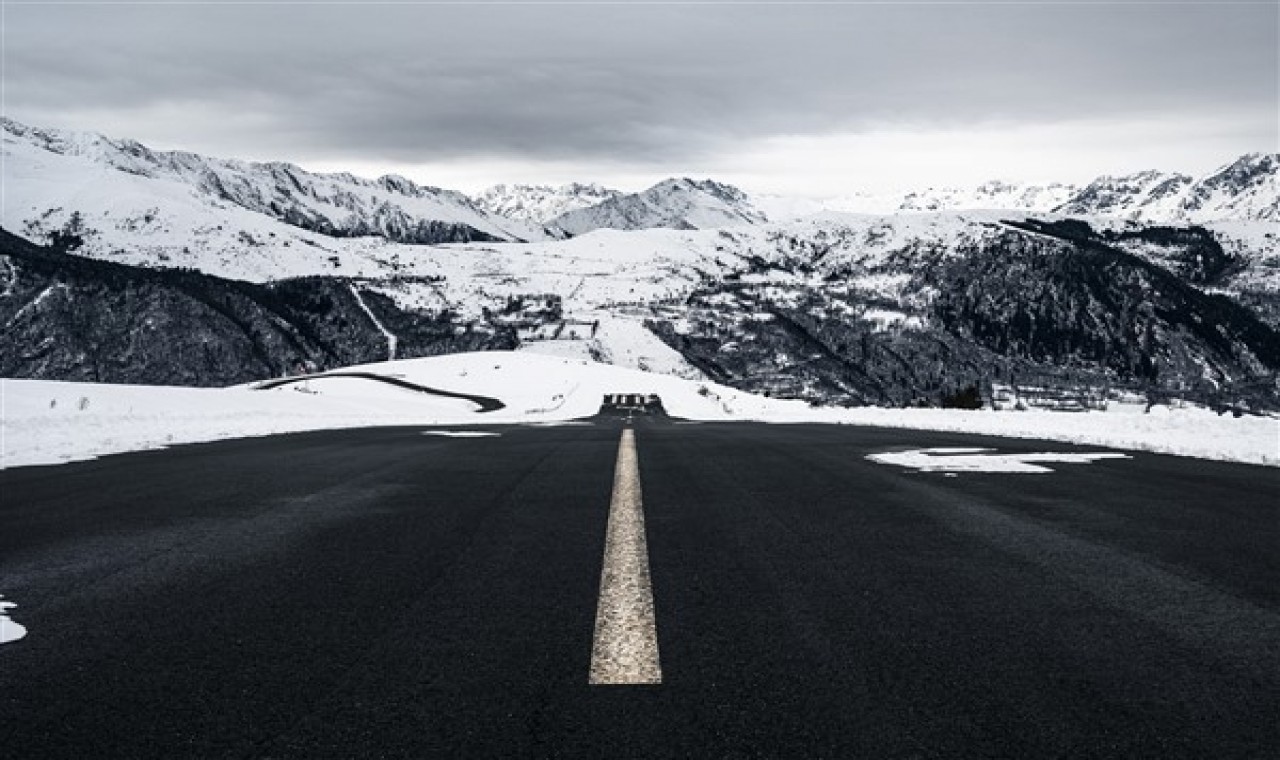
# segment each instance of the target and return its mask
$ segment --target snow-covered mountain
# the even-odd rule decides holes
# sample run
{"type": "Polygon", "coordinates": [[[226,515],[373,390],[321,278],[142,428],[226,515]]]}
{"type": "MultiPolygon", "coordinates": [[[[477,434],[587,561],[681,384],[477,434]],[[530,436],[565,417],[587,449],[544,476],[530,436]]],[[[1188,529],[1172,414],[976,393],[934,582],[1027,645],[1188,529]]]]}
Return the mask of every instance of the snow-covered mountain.
{"type": "Polygon", "coordinates": [[[574,210],[596,205],[623,196],[622,192],[596,184],[571,183],[558,186],[543,185],[501,184],[489,188],[474,199],[477,204],[491,213],[543,226],[548,224],[557,217],[574,210]]]}
{"type": "Polygon", "coordinates": [[[1065,202],[1073,195],[1075,188],[1061,183],[1037,184],[1015,183],[993,180],[969,189],[931,189],[907,194],[899,206],[898,211],[928,211],[976,209],[1005,209],[1027,211],[1047,211],[1065,202]]]}
{"type": "Polygon", "coordinates": [[[1115,217],[1120,218],[1161,217],[1160,221],[1169,221],[1177,206],[1177,200],[1194,181],[1192,177],[1182,174],[1149,170],[1122,176],[1102,176],[1091,182],[1058,207],[1066,214],[1115,217]]]}
{"type": "Polygon", "coordinates": [[[993,180],[971,188],[932,188],[900,194],[855,193],[819,202],[826,209],[846,212],[879,214],[974,210],[1014,210],[1041,214],[1052,213],[1070,216],[1102,217],[1153,223],[1204,223],[1224,220],[1280,221],[1280,154],[1251,153],[1199,178],[1180,173],[1149,170],[1121,176],[1102,176],[1081,187],[1059,183],[1035,184],[993,180]]]}
{"type": "MultiPolygon", "coordinates": [[[[822,200],[809,201],[808,206],[846,213],[887,214],[948,211],[1003,210],[1039,213],[1048,212],[1068,201],[1078,189],[1073,185],[1059,183],[1032,183],[991,180],[973,187],[932,187],[905,192],[874,192],[861,191],[822,200]]],[[[806,204],[794,204],[796,211],[806,210],[806,204]]],[[[771,213],[769,218],[776,219],[788,218],[771,213]]]]}
{"type": "Polygon", "coordinates": [[[1252,153],[1244,156],[1202,177],[1194,178],[1183,174],[1148,171],[1119,177],[1103,176],[1087,185],[1055,210],[1063,215],[1106,216],[1149,222],[1201,223],[1225,219],[1280,222],[1280,154],[1252,153]]]}
{"type": "Polygon", "coordinates": [[[767,222],[766,216],[753,205],[747,194],[735,187],[710,180],[697,181],[686,178],[672,178],[659,183],[640,193],[617,196],[596,205],[567,212],[550,221],[548,226],[574,236],[598,229],[634,230],[660,228],[679,229],[709,229],[767,222]]]}
{"type": "MultiPolygon", "coordinates": [[[[713,230],[595,231],[566,241],[433,247],[392,245],[343,251],[370,268],[382,266],[382,277],[312,277],[255,285],[198,274],[109,264],[13,241],[0,255],[0,315],[10,339],[0,342],[0,368],[12,377],[111,378],[203,384],[225,383],[228,372],[275,373],[305,359],[323,369],[389,351],[407,357],[497,343],[567,358],[594,358],[821,404],[938,404],[964,389],[1011,382],[1035,385],[1140,388],[1157,393],[1193,391],[1208,403],[1236,397],[1275,406],[1280,336],[1247,301],[1209,292],[1229,292],[1242,263],[1200,229],[1096,230],[1081,222],[1002,222],[992,215],[917,214],[895,217],[825,216],[794,223],[713,230]],[[411,248],[431,255],[401,258],[411,248]]],[[[324,259],[303,250],[320,273],[324,259]]]]}
{"type": "Polygon", "coordinates": [[[1280,154],[1251,153],[1199,178],[1179,173],[1150,170],[1122,176],[1102,176],[1080,187],[1061,183],[1023,183],[994,180],[972,187],[929,188],[903,193],[873,193],[861,191],[822,200],[791,199],[764,195],[756,204],[767,211],[771,219],[782,220],[828,210],[848,213],[883,214],[978,210],[1006,210],[1044,214],[1110,218],[1151,223],[1205,223],[1226,220],[1257,221],[1280,221],[1280,154]]]}
{"type": "Polygon", "coordinates": [[[155,151],[133,140],[114,140],[99,134],[33,128],[5,118],[0,124],[6,163],[5,223],[14,226],[63,210],[73,210],[113,223],[128,218],[165,215],[175,189],[186,203],[221,209],[231,205],[331,237],[379,236],[399,242],[424,244],[478,240],[515,241],[547,239],[542,226],[514,220],[487,211],[460,192],[420,185],[393,174],[372,181],[347,174],[316,174],[284,162],[257,163],[213,158],[182,151],[155,151]],[[156,199],[135,198],[141,205],[130,208],[111,198],[115,187],[131,183],[113,173],[161,181],[158,185],[133,184],[134,190],[156,189],[156,199]],[[42,181],[56,174],[58,182],[42,181]]]}
{"type": "MultiPolygon", "coordinates": [[[[460,195],[399,180],[312,174],[285,164],[253,164],[150,150],[136,143],[4,124],[3,228],[36,245],[12,239],[0,261],[0,317],[9,338],[0,342],[0,364],[11,377],[108,378],[208,384],[281,371],[302,360],[324,367],[394,353],[406,356],[497,346],[612,362],[823,403],[935,403],[960,389],[1023,378],[1072,386],[1086,384],[1273,396],[1280,363],[1280,235],[1276,229],[1276,156],[1248,156],[1201,180],[1158,174],[1094,183],[1061,203],[1069,187],[989,183],[969,191],[930,191],[899,198],[856,196],[886,214],[843,214],[774,197],[754,201],[737,188],[709,181],[667,180],[640,194],[620,195],[558,215],[548,236],[534,224],[506,218],[460,195]],[[1079,204],[1075,219],[1045,209],[1079,204]]],[[[580,200],[598,191],[570,189],[560,195],[580,200]]],[[[551,197],[529,193],[527,211],[551,197]]]]}

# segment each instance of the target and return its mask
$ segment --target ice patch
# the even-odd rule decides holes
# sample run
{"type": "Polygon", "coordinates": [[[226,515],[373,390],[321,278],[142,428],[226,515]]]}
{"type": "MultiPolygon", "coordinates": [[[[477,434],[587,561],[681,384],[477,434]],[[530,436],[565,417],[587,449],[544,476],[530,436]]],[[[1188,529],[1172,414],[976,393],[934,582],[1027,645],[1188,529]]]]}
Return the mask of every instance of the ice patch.
{"type": "Polygon", "coordinates": [[[894,465],[919,471],[952,473],[965,472],[982,472],[1027,474],[1048,473],[1054,470],[1036,463],[1086,464],[1105,459],[1128,459],[1128,455],[1116,452],[1066,453],[1051,452],[1016,454],[994,454],[995,449],[975,448],[943,447],[891,452],[870,455],[866,458],[878,463],[894,465]]]}
{"type": "Polygon", "coordinates": [[[499,433],[487,431],[424,431],[423,435],[458,438],[498,437],[499,433]]]}
{"type": "Polygon", "coordinates": [[[18,640],[24,637],[27,633],[27,629],[20,624],[15,622],[8,617],[6,610],[17,606],[15,603],[3,601],[3,597],[0,595],[0,644],[18,640]]]}

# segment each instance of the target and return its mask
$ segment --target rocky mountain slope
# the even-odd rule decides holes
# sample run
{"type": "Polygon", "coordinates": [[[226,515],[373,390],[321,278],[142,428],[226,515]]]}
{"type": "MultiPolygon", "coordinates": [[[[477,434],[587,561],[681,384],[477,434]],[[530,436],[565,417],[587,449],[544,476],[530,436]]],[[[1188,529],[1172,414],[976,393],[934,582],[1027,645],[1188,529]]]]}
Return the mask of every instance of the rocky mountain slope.
{"type": "MultiPolygon", "coordinates": [[[[635,349],[637,331],[653,334],[704,376],[736,387],[826,404],[937,404],[967,388],[1003,383],[1124,388],[1214,400],[1230,397],[1275,405],[1280,337],[1231,287],[1252,264],[1217,244],[1212,234],[1201,228],[1093,228],[1081,222],[1004,222],[989,216],[921,215],[895,218],[831,217],[796,224],[714,231],[597,232],[564,242],[511,246],[437,248],[431,261],[375,278],[308,277],[261,285],[100,262],[41,249],[10,254],[0,316],[9,326],[0,373],[21,376],[213,384],[270,375],[309,360],[326,367],[385,356],[393,336],[401,356],[543,340],[593,356],[621,355],[635,349]],[[154,350],[133,347],[151,331],[158,336],[154,350]],[[218,347],[212,357],[191,352],[210,341],[218,347]]],[[[1280,303],[1272,290],[1255,294],[1263,302],[1280,303]]]]}
{"type": "Polygon", "coordinates": [[[543,226],[550,224],[554,219],[566,213],[616,199],[624,193],[596,184],[571,183],[559,186],[540,185],[500,184],[489,188],[475,198],[476,204],[494,214],[543,226]]]}
{"type": "Polygon", "coordinates": [[[192,271],[141,268],[83,258],[32,244],[0,229],[0,322],[5,328],[0,345],[0,376],[120,383],[220,386],[294,373],[305,367],[323,369],[390,358],[389,332],[396,336],[394,354],[403,358],[514,346],[516,340],[510,329],[460,318],[448,312],[412,312],[359,282],[325,277],[286,280],[266,285],[223,279],[192,271]]]}
{"type": "Polygon", "coordinates": [[[699,181],[683,178],[666,180],[640,193],[617,196],[596,205],[567,212],[549,221],[548,226],[571,235],[578,235],[597,229],[637,230],[657,228],[682,229],[707,229],[767,222],[767,217],[753,206],[748,196],[738,188],[708,180],[699,181]]]}
{"type": "Polygon", "coordinates": [[[1222,219],[1280,222],[1280,154],[1246,154],[1222,168],[1197,179],[1183,174],[1150,171],[1119,177],[1103,176],[1083,188],[1065,203],[1053,210],[1061,214],[1084,216],[1107,216],[1147,222],[1201,223],[1222,219]]]}
{"type": "MultiPolygon", "coordinates": [[[[1278,404],[1276,330],[1280,325],[1280,231],[1269,217],[1276,202],[1274,156],[1251,156],[1200,180],[1153,174],[1086,188],[1071,197],[1094,215],[1081,220],[1046,211],[928,211],[949,204],[1035,206],[1055,203],[1071,189],[990,183],[975,193],[919,194],[912,212],[877,216],[807,210],[805,218],[773,223],[745,192],[710,181],[669,180],[632,196],[583,186],[549,194],[508,190],[492,202],[521,201],[526,212],[600,195],[606,200],[559,214],[552,222],[557,235],[512,243],[515,222],[450,193],[401,183],[309,174],[285,165],[214,161],[189,154],[158,153],[133,143],[38,130],[4,123],[4,224],[37,246],[6,236],[0,315],[7,327],[0,350],[0,375],[210,385],[274,375],[308,361],[324,367],[383,358],[516,345],[560,356],[605,359],[827,404],[935,404],[969,389],[1007,383],[1124,388],[1278,404]],[[472,213],[463,242],[425,245],[396,225],[334,228],[279,212],[285,201],[313,210],[345,192],[380,194],[374,208],[429,199],[472,213]],[[1202,224],[1150,223],[1135,208],[1158,209],[1161,214],[1231,216],[1202,224]]],[[[342,219],[372,221],[362,200],[342,219]]],[[[455,240],[451,226],[423,236],[455,240]]]]}
{"type": "MultiPolygon", "coordinates": [[[[651,329],[714,380],[752,390],[824,403],[937,404],[969,387],[980,389],[999,384],[1102,388],[1113,385],[1162,394],[1180,393],[1209,401],[1232,395],[1275,406],[1280,356],[1280,334],[1237,300],[1201,291],[1193,281],[1223,277],[1233,262],[1207,262],[1208,268],[1181,275],[1111,244],[1106,236],[1081,223],[1009,222],[969,231],[959,244],[937,247],[915,243],[871,256],[857,252],[858,229],[832,230],[821,249],[800,238],[774,237],[772,249],[756,245],[745,269],[718,282],[707,281],[680,309],[668,309],[650,320],[651,329]]],[[[1166,240],[1166,261],[1198,262],[1193,232],[1187,240],[1166,240]]]]}

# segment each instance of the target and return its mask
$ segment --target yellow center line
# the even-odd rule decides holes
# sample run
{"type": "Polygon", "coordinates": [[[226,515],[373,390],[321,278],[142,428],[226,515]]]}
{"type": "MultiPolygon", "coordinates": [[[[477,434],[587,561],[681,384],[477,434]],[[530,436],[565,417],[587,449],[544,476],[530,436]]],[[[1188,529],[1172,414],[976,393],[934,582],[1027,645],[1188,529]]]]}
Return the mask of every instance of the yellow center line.
{"type": "Polygon", "coordinates": [[[623,431],[619,447],[608,524],[592,654],[589,683],[598,685],[611,684],[660,684],[661,679],[654,607],[650,575],[634,431],[629,428],[623,431]]]}

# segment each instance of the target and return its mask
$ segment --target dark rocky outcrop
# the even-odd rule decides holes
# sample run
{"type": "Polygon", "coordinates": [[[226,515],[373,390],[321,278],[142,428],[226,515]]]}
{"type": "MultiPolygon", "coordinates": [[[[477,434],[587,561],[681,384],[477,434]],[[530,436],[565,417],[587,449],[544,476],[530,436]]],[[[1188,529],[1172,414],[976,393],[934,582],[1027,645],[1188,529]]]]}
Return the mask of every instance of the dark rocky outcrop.
{"type": "MultiPolygon", "coordinates": [[[[354,283],[342,278],[314,277],[259,284],[224,279],[188,270],[140,268],[85,258],[37,246],[0,229],[0,326],[0,376],[122,383],[221,386],[277,376],[309,367],[319,370],[387,359],[387,340],[351,292],[354,283]]],[[[373,292],[362,292],[361,299],[399,339],[399,358],[514,347],[516,337],[507,329],[461,320],[451,313],[410,312],[398,308],[390,299],[373,292]]]]}
{"type": "Polygon", "coordinates": [[[650,322],[650,329],[713,379],[749,390],[836,404],[937,404],[966,388],[1034,378],[1039,383],[1120,385],[1162,394],[1177,393],[1210,401],[1231,397],[1248,399],[1255,405],[1277,407],[1276,377],[1280,369],[1280,334],[1246,305],[1225,296],[1206,293],[1196,284],[1217,279],[1232,261],[1196,228],[1148,232],[1180,253],[1163,262],[1175,271],[1111,245],[1082,222],[1010,222],[1005,233],[937,255],[915,258],[901,302],[872,302],[840,287],[841,275],[828,277],[824,286],[754,287],[731,281],[709,283],[691,298],[684,327],[659,318],[650,322]],[[886,326],[860,317],[870,309],[887,309],[910,316],[911,324],[886,326]]]}

